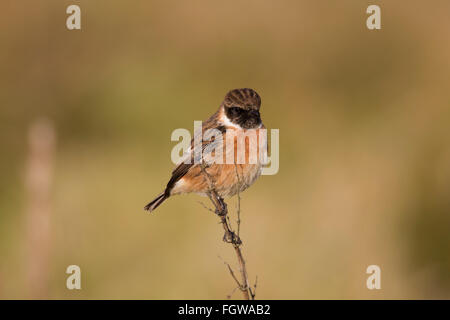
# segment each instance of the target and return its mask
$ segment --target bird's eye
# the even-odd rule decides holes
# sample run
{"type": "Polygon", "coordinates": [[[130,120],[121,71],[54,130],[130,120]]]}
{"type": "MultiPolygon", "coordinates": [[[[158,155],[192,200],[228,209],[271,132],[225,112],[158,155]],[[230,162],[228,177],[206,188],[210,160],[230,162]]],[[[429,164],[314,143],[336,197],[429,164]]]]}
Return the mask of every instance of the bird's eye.
{"type": "Polygon", "coordinates": [[[232,107],[229,109],[232,115],[239,115],[241,111],[241,108],[237,107],[232,107]]]}

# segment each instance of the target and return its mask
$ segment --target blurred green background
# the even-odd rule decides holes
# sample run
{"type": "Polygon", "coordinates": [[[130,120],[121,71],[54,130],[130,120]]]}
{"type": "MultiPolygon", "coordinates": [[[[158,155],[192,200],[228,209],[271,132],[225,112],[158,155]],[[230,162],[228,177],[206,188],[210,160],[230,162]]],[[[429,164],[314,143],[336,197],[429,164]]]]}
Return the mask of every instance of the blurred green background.
{"type": "MultiPolygon", "coordinates": [[[[222,241],[223,232],[217,218],[197,202],[208,200],[195,195],[174,197],[149,216],[142,207],[163,189],[172,168],[170,133],[177,128],[193,129],[193,121],[205,119],[216,110],[228,89],[251,86],[262,96],[262,116],[266,127],[280,129],[280,169],[278,175],[261,177],[241,198],[243,248],[251,280],[258,276],[257,299],[345,299],[450,298],[450,26],[448,1],[225,1],[24,1],[4,0],[0,14],[0,271],[0,298],[102,299],[224,299],[235,286],[221,258],[236,267],[234,251],[222,241]],[[55,126],[56,148],[49,161],[50,181],[43,228],[33,208],[33,195],[26,183],[33,156],[28,143],[30,127],[42,117],[55,126]],[[82,31],[66,30],[66,8],[73,3],[82,7],[82,31]],[[66,290],[66,267],[74,263],[82,267],[82,290],[66,290]],[[366,8],[371,4],[380,4],[382,29],[370,32],[366,27],[366,8]],[[372,264],[381,266],[381,290],[366,289],[366,267],[372,264]]],[[[237,202],[233,198],[228,204],[232,210],[237,202]]],[[[237,291],[232,298],[242,298],[237,291]]]]}

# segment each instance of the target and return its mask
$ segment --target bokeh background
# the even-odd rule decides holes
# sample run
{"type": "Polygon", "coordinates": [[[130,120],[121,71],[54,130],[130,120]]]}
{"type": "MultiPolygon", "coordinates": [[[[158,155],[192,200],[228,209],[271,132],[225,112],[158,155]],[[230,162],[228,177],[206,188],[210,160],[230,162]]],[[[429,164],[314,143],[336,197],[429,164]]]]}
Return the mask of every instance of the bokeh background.
{"type": "MultiPolygon", "coordinates": [[[[266,127],[280,129],[280,170],[276,176],[264,176],[242,196],[241,234],[250,278],[258,277],[257,299],[347,299],[450,298],[450,26],[448,1],[255,1],[49,1],[3,1],[0,13],[0,285],[0,298],[101,299],[224,299],[235,287],[222,259],[237,267],[233,250],[221,240],[223,233],[217,218],[197,202],[203,198],[193,195],[172,198],[150,216],[141,208],[163,189],[172,168],[170,133],[177,128],[193,129],[193,121],[205,119],[215,111],[228,89],[251,86],[262,95],[262,116],[266,127]],[[82,7],[82,31],[66,30],[66,9],[72,3],[82,7]],[[366,8],[371,4],[381,5],[382,30],[370,32],[366,27],[366,8]],[[82,267],[82,290],[66,290],[66,267],[73,264],[82,267]],[[381,266],[381,290],[366,289],[366,267],[372,264],[381,266]]],[[[237,201],[231,199],[228,206],[233,209],[237,201]]],[[[232,298],[242,298],[237,291],[232,298]]]]}

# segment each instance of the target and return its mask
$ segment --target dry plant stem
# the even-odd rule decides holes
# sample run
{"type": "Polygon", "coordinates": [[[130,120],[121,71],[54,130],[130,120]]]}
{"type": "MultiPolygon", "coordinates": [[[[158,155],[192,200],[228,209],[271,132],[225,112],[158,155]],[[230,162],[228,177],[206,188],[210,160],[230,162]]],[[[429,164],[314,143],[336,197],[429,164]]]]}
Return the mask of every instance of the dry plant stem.
{"type": "Polygon", "coordinates": [[[215,213],[219,216],[222,225],[225,232],[224,239],[225,242],[232,244],[238,259],[240,269],[241,281],[238,280],[228,263],[227,265],[231,275],[236,282],[243,295],[244,299],[249,300],[255,297],[253,290],[249,286],[248,276],[244,259],[240,247],[242,242],[238,235],[232,230],[228,221],[228,211],[227,206],[223,199],[220,197],[215,189],[213,180],[206,170],[206,165],[202,163],[201,168],[209,187],[208,197],[216,208],[215,213]]]}
{"type": "Polygon", "coordinates": [[[43,119],[37,119],[31,125],[29,131],[29,152],[27,161],[26,182],[28,208],[26,216],[27,224],[28,250],[27,261],[25,261],[28,271],[29,294],[31,299],[47,299],[49,290],[48,283],[50,276],[49,262],[51,255],[51,229],[52,207],[51,189],[53,180],[54,158],[56,136],[53,125],[49,120],[43,119]]]}

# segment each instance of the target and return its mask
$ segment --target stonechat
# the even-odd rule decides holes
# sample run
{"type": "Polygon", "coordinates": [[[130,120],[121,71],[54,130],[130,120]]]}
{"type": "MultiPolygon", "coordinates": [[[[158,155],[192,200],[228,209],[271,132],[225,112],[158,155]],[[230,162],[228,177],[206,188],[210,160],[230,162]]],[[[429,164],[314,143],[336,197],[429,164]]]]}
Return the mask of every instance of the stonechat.
{"type": "Polygon", "coordinates": [[[261,129],[265,129],[260,116],[261,99],[257,92],[248,88],[234,89],[227,93],[219,108],[212,116],[202,123],[200,149],[197,153],[195,132],[191,143],[191,147],[186,151],[184,160],[179,163],[173,171],[165,190],[146,206],[144,210],[153,211],[170,196],[188,193],[194,193],[206,196],[211,187],[207,180],[206,174],[210,177],[217,193],[221,197],[230,197],[248,188],[260,176],[263,164],[262,153],[266,147],[266,142],[260,133],[261,129]],[[253,136],[248,134],[253,132],[253,136]],[[256,154],[256,158],[252,156],[256,154]]]}

